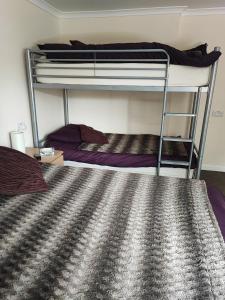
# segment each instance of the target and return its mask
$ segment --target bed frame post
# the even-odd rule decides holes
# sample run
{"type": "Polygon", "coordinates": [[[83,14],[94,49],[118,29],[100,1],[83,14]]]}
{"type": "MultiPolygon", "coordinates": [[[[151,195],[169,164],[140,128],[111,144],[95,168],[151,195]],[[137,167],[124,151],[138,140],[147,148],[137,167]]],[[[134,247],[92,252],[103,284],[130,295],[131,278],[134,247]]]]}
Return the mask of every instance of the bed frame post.
{"type": "Polygon", "coordinates": [[[169,53],[165,53],[167,58],[166,65],[164,81],[163,101],[163,105],[161,119],[160,134],[159,149],[157,167],[157,176],[160,176],[160,170],[162,159],[162,154],[163,140],[164,128],[165,116],[167,108],[167,101],[168,83],[168,71],[170,63],[170,58],[168,54],[169,53]]]}
{"type": "Polygon", "coordinates": [[[33,86],[33,73],[31,61],[31,51],[30,49],[26,49],[25,55],[26,59],[26,64],[28,87],[29,102],[30,106],[31,118],[32,131],[33,135],[33,139],[34,147],[39,147],[39,137],[38,133],[37,116],[36,107],[35,94],[35,90],[33,86]]]}
{"type": "MultiPolygon", "coordinates": [[[[218,59],[213,65],[211,71],[209,86],[209,88],[207,94],[205,109],[204,115],[202,128],[200,141],[199,148],[199,154],[197,170],[196,177],[198,180],[200,177],[200,176],[202,165],[204,152],[206,140],[208,126],[210,114],[211,112],[212,101],[214,90],[216,77],[218,65],[218,59]]],[[[219,51],[220,49],[221,48],[218,47],[214,48],[214,51],[219,51]]]]}
{"type": "Polygon", "coordinates": [[[64,89],[63,92],[64,108],[64,117],[65,125],[68,125],[69,123],[69,111],[68,96],[68,90],[66,89],[64,89]]]}

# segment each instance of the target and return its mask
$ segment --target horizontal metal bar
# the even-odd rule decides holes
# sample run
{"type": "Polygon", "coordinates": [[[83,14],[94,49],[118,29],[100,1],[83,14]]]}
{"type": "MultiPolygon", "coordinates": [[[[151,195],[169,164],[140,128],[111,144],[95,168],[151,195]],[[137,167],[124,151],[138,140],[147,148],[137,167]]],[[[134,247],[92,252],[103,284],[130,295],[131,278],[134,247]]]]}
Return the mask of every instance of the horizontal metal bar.
{"type": "Polygon", "coordinates": [[[83,79],[126,79],[145,80],[143,79],[150,80],[165,80],[168,78],[164,77],[148,77],[128,76],[94,76],[96,75],[90,76],[84,76],[64,75],[37,75],[33,74],[33,77],[38,78],[66,78],[83,79]]]}
{"type": "MultiPolygon", "coordinates": [[[[74,58],[68,59],[57,59],[53,58],[55,59],[51,59],[51,62],[55,62],[57,61],[62,62],[66,61],[73,62],[71,61],[78,62],[114,62],[139,62],[137,63],[144,62],[166,62],[169,60],[165,59],[136,59],[138,58],[130,59],[96,59],[75,59],[74,58]]],[[[34,59],[34,61],[39,62],[49,62],[49,61],[38,59],[34,59]]]]}
{"type": "Polygon", "coordinates": [[[94,49],[90,49],[86,50],[82,49],[78,50],[70,49],[72,50],[35,50],[31,49],[30,52],[37,53],[77,53],[131,53],[135,52],[136,53],[140,52],[141,53],[145,52],[152,53],[162,53],[169,56],[167,52],[163,49],[104,49],[100,50],[94,49]]]}
{"type": "Polygon", "coordinates": [[[68,70],[104,70],[114,70],[118,71],[122,70],[126,70],[133,71],[131,70],[151,71],[166,71],[166,68],[141,68],[137,67],[129,68],[118,67],[120,68],[112,67],[96,67],[92,66],[88,67],[69,67],[71,66],[66,67],[44,66],[33,66],[32,69],[51,69],[68,70]]]}
{"type": "Polygon", "coordinates": [[[196,114],[186,113],[167,113],[169,112],[165,113],[165,116],[170,117],[196,117],[196,114]]]}
{"type": "Polygon", "coordinates": [[[183,161],[169,160],[161,160],[160,164],[161,163],[162,164],[173,165],[188,166],[189,166],[189,162],[183,161]]]}
{"type": "Polygon", "coordinates": [[[178,138],[174,137],[162,137],[163,141],[167,141],[180,142],[191,142],[189,143],[193,142],[193,139],[178,138]]]}
{"type": "Polygon", "coordinates": [[[31,54],[41,55],[39,56],[44,55],[45,55],[45,52],[44,52],[40,50],[30,50],[30,54],[33,55],[31,54]]]}
{"type": "MultiPolygon", "coordinates": [[[[82,84],[50,83],[41,83],[37,82],[37,83],[33,82],[33,87],[39,89],[58,89],[83,90],[87,90],[92,91],[96,90],[109,91],[141,91],[150,92],[148,91],[157,92],[164,92],[164,86],[141,85],[121,85],[123,84],[118,85],[98,84],[82,84]]],[[[167,88],[167,92],[178,92],[182,93],[191,92],[193,93],[198,91],[198,87],[193,87],[189,86],[185,87],[173,86],[168,86],[167,88]]],[[[202,89],[202,93],[207,93],[208,89],[208,87],[203,87],[202,89]]]]}

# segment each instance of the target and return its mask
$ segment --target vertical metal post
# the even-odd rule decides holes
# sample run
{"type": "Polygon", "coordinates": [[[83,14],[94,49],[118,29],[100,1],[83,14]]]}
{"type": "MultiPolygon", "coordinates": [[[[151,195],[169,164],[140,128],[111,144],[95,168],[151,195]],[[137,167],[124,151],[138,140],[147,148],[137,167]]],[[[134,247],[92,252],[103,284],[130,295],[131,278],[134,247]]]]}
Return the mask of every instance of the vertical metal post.
{"type": "Polygon", "coordinates": [[[168,81],[168,71],[170,60],[170,58],[167,53],[167,60],[165,72],[164,86],[163,103],[162,115],[161,119],[160,136],[159,152],[158,157],[157,174],[159,177],[160,173],[161,160],[162,152],[163,140],[164,126],[165,116],[167,105],[167,99],[168,81]]]}
{"type": "Polygon", "coordinates": [[[68,125],[69,123],[69,111],[68,96],[68,90],[66,89],[64,89],[63,92],[64,108],[64,117],[65,125],[68,125]]]}
{"type": "Polygon", "coordinates": [[[35,91],[33,85],[33,73],[31,61],[31,51],[30,49],[26,49],[25,55],[26,61],[26,68],[27,74],[29,102],[30,105],[31,119],[32,130],[34,147],[39,147],[39,137],[38,132],[37,117],[36,106],[35,95],[35,91]]]}
{"type": "MultiPolygon", "coordinates": [[[[200,141],[199,148],[199,154],[198,165],[197,169],[196,178],[199,179],[200,177],[201,170],[202,166],[204,152],[206,140],[208,126],[211,109],[214,90],[216,77],[218,65],[218,59],[213,65],[211,71],[209,87],[207,94],[207,97],[206,102],[204,115],[202,128],[200,141]]],[[[218,51],[221,49],[218,47],[217,47],[213,50],[218,51]]]]}
{"type": "Polygon", "coordinates": [[[192,163],[193,151],[194,153],[195,138],[197,123],[199,107],[201,96],[202,88],[198,88],[198,92],[196,93],[195,93],[194,97],[193,108],[192,113],[196,116],[192,117],[191,127],[190,130],[190,134],[189,138],[192,139],[191,148],[190,147],[189,164],[187,174],[187,178],[191,177],[190,176],[191,167],[192,163]]]}
{"type": "Polygon", "coordinates": [[[96,61],[97,53],[96,52],[92,53],[94,54],[94,78],[96,75],[96,61]]]}

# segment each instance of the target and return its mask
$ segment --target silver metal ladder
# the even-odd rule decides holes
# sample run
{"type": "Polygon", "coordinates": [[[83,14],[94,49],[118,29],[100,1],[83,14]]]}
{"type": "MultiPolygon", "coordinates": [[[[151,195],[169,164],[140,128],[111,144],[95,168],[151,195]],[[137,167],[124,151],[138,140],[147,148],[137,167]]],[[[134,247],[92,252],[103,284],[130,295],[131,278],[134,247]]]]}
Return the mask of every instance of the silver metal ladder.
{"type": "Polygon", "coordinates": [[[187,167],[187,178],[190,178],[190,174],[192,163],[193,154],[195,146],[195,138],[197,122],[198,113],[201,94],[201,88],[199,88],[197,93],[194,94],[194,98],[193,102],[192,111],[191,113],[185,113],[167,112],[167,95],[164,95],[163,104],[162,116],[161,121],[160,138],[159,147],[158,161],[157,174],[160,175],[160,168],[162,164],[164,165],[183,166],[187,167]],[[168,117],[186,117],[191,118],[189,137],[187,138],[176,137],[164,136],[164,127],[165,119],[168,117]],[[186,161],[172,160],[163,160],[162,158],[162,154],[163,142],[165,142],[166,141],[177,142],[190,143],[189,151],[188,156],[188,160],[186,161]]]}

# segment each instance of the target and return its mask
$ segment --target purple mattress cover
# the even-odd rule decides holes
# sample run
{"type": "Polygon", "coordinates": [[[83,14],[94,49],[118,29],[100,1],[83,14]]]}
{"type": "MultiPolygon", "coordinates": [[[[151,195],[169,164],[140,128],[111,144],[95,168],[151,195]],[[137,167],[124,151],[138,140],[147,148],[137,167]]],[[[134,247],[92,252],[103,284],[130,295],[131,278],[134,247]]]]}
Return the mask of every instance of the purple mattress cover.
{"type": "Polygon", "coordinates": [[[225,242],[225,197],[222,192],[221,192],[217,189],[214,187],[209,187],[207,188],[208,192],[208,196],[213,209],[215,215],[219,226],[224,240],[225,242]]]}
{"type": "MultiPolygon", "coordinates": [[[[49,145],[56,149],[64,151],[64,160],[67,160],[79,162],[91,164],[105,165],[115,167],[157,167],[157,155],[141,154],[129,154],[113,153],[97,152],[82,150],[77,149],[79,145],[74,146],[74,144],[67,143],[56,141],[51,141],[49,145]]],[[[181,161],[186,159],[183,157],[178,157],[174,156],[164,155],[161,159],[170,160],[179,160],[181,161]]],[[[196,158],[197,157],[193,156],[192,167],[194,168],[196,165],[196,158]]],[[[170,167],[167,164],[166,167],[170,167]]]]}

